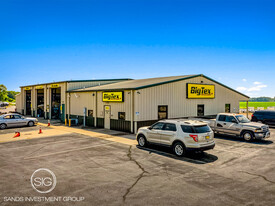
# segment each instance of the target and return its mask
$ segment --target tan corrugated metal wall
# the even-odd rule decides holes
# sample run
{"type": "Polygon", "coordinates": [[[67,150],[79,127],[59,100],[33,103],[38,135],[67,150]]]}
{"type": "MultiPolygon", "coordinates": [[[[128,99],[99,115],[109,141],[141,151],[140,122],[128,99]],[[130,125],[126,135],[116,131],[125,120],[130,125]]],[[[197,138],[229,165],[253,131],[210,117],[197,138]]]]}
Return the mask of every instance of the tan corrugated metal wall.
{"type": "Polygon", "coordinates": [[[23,108],[21,107],[23,106],[22,101],[22,95],[21,97],[22,93],[20,93],[16,95],[16,111],[21,113],[23,108]]]}
{"type": "Polygon", "coordinates": [[[118,112],[125,112],[126,118],[125,120],[130,121],[131,117],[130,114],[131,116],[131,91],[129,90],[125,90],[124,93],[124,102],[103,102],[102,99],[102,92],[98,92],[98,101],[97,99],[98,105],[98,117],[103,118],[104,118],[104,105],[110,105],[111,107],[111,119],[118,119],[118,112]]]}
{"type": "Polygon", "coordinates": [[[94,100],[95,96],[91,95],[94,93],[90,92],[82,92],[80,93],[70,93],[70,99],[71,97],[70,106],[70,110],[72,115],[79,115],[83,116],[83,108],[85,107],[88,109],[86,110],[91,110],[95,111],[95,107],[94,100]]]}
{"type": "Polygon", "coordinates": [[[138,112],[139,116],[135,114],[135,121],[155,120],[158,119],[158,105],[168,105],[168,118],[174,118],[190,116],[197,116],[197,104],[204,104],[205,110],[205,115],[211,115],[216,114],[221,112],[225,112],[225,104],[231,104],[231,112],[234,112],[235,107],[235,112],[239,112],[239,101],[248,99],[239,94],[233,91],[211,81],[203,77],[197,77],[191,79],[175,82],[147,88],[135,91],[135,112],[138,112]],[[201,83],[202,80],[204,84],[215,84],[215,99],[186,99],[186,83],[201,83]]]}

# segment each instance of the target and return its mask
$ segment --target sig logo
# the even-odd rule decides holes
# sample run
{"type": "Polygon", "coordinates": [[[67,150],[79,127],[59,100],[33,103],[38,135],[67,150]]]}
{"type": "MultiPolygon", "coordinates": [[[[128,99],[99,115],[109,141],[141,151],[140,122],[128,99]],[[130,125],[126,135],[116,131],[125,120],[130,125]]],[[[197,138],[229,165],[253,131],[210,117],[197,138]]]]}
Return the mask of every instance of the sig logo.
{"type": "Polygon", "coordinates": [[[31,177],[31,184],[32,186],[37,192],[42,193],[48,193],[52,191],[55,187],[57,182],[55,174],[50,170],[45,168],[42,168],[35,170],[31,177]]]}

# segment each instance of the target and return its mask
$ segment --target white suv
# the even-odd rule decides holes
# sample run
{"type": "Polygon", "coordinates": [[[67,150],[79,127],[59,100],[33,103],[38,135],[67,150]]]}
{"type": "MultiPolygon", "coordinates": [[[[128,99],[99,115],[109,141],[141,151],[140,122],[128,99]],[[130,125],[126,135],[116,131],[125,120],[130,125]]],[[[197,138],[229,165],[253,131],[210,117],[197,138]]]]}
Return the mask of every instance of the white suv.
{"type": "Polygon", "coordinates": [[[158,144],[172,147],[174,152],[178,156],[182,156],[189,150],[198,151],[202,151],[212,149],[215,147],[214,134],[210,127],[205,122],[194,120],[186,120],[183,119],[179,120],[161,120],[149,127],[140,127],[136,135],[139,146],[143,147],[149,144],[158,144]]]}

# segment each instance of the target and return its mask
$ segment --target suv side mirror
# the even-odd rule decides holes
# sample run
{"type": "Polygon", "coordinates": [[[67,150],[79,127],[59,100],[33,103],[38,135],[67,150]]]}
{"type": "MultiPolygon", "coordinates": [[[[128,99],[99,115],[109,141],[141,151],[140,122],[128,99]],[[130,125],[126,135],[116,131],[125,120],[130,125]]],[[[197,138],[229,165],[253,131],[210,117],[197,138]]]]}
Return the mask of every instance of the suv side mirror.
{"type": "Polygon", "coordinates": [[[152,129],[151,125],[150,127],[148,127],[149,130],[153,130],[152,129]]]}
{"type": "Polygon", "coordinates": [[[238,124],[237,120],[236,119],[232,119],[231,122],[234,123],[238,124]]]}

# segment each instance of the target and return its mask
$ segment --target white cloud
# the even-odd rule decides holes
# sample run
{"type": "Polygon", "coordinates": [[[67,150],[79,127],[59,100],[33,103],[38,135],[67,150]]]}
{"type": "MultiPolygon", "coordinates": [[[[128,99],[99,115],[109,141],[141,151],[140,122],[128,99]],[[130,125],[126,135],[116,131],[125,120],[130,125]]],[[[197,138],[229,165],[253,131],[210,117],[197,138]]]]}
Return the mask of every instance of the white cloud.
{"type": "Polygon", "coordinates": [[[251,87],[243,87],[241,86],[236,88],[237,91],[244,92],[246,95],[251,96],[259,96],[262,90],[262,89],[267,87],[267,85],[263,84],[260,82],[255,81],[251,87]]]}
{"type": "Polygon", "coordinates": [[[246,82],[248,80],[244,78],[244,79],[241,80],[244,82],[246,82]]]}
{"type": "Polygon", "coordinates": [[[237,87],[237,89],[235,90],[242,91],[246,91],[248,89],[245,87],[237,87]]]}
{"type": "Polygon", "coordinates": [[[258,85],[254,87],[250,87],[247,91],[261,91],[263,87],[264,88],[268,86],[266,85],[258,85]]]}

